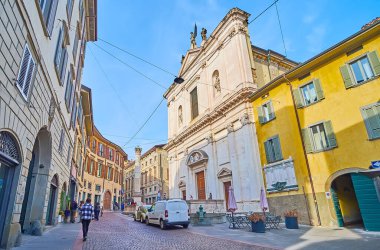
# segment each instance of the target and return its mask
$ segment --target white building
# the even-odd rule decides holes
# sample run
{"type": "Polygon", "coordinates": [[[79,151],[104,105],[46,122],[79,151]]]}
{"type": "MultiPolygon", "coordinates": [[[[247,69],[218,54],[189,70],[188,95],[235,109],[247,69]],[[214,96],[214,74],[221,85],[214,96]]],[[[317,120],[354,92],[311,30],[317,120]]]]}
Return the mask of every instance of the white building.
{"type": "Polygon", "coordinates": [[[60,204],[59,194],[69,192],[70,184],[72,150],[74,143],[74,130],[72,125],[78,117],[83,119],[81,115],[80,89],[86,42],[96,40],[97,32],[97,0],[69,0],[65,1],[51,0],[38,0],[18,1],[5,0],[0,2],[0,161],[0,247],[8,248],[20,243],[21,232],[40,235],[45,225],[56,225],[60,204]]]}
{"type": "MultiPolygon", "coordinates": [[[[182,198],[198,204],[200,200],[212,199],[221,201],[224,206],[221,210],[226,211],[229,185],[233,187],[239,211],[256,211],[259,207],[260,190],[263,186],[263,180],[260,163],[256,132],[252,117],[252,107],[248,98],[256,89],[270,79],[275,74],[279,74],[292,66],[283,58],[282,63],[275,64],[266,62],[259,58],[266,51],[251,45],[247,24],[249,14],[237,8],[233,8],[223,19],[207,39],[206,30],[202,29],[202,41],[199,47],[193,42],[182,62],[179,74],[185,81],[181,84],[173,84],[165,94],[168,108],[168,133],[169,141],[165,148],[168,154],[170,176],[169,181],[169,196],[182,198]]],[[[274,58],[282,57],[279,53],[272,52],[274,58]]]]}

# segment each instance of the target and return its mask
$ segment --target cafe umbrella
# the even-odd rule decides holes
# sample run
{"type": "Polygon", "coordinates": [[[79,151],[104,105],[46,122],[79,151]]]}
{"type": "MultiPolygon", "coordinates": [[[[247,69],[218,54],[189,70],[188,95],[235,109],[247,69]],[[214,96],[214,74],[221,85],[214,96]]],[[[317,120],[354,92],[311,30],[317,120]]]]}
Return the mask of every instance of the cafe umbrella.
{"type": "Polygon", "coordinates": [[[229,187],[228,205],[228,211],[232,213],[233,228],[235,228],[234,217],[233,218],[234,214],[234,213],[237,209],[237,204],[235,199],[234,192],[232,186],[229,187]]]}

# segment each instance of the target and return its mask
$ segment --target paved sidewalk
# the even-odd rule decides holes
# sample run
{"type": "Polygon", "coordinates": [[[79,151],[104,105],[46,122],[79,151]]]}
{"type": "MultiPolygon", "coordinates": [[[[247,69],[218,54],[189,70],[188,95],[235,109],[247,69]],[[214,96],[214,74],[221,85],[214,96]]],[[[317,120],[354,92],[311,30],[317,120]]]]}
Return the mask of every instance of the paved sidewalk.
{"type": "Polygon", "coordinates": [[[250,232],[248,228],[244,229],[229,229],[227,223],[219,224],[208,227],[193,226],[189,227],[190,232],[202,235],[252,244],[259,246],[277,249],[334,249],[355,250],[359,249],[380,250],[380,232],[367,232],[360,229],[334,228],[320,227],[300,226],[300,229],[294,230],[286,229],[283,223],[281,229],[275,230],[277,229],[268,230],[264,233],[258,233],[250,232]]]}
{"type": "Polygon", "coordinates": [[[44,249],[65,250],[69,249],[73,249],[74,244],[77,238],[80,237],[82,223],[69,223],[65,224],[61,223],[56,226],[48,229],[44,232],[42,236],[23,235],[22,238],[21,246],[13,248],[15,250],[44,249]]]}

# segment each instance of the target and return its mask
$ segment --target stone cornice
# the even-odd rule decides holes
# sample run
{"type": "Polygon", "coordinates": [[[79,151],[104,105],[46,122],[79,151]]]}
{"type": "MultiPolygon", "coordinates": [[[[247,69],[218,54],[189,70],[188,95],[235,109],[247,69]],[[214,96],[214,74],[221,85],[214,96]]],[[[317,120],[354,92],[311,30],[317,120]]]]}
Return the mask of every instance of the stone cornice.
{"type": "Polygon", "coordinates": [[[247,86],[239,90],[219,105],[212,111],[210,113],[206,114],[200,119],[171,140],[170,140],[164,148],[165,150],[169,150],[181,143],[183,141],[207,126],[218,120],[224,116],[224,114],[231,110],[238,105],[247,101],[249,96],[257,89],[254,87],[247,86]]]}

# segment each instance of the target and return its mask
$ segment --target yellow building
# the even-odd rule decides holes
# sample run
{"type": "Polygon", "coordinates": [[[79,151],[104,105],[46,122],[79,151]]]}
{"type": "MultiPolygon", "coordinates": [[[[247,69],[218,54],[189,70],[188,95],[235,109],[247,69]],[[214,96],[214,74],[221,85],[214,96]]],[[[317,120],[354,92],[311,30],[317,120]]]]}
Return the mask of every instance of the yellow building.
{"type": "Polygon", "coordinates": [[[380,183],[377,170],[369,170],[369,166],[380,159],[380,60],[380,23],[363,26],[360,31],[273,80],[258,89],[251,97],[255,112],[254,117],[257,131],[260,154],[266,185],[270,210],[278,214],[290,209],[298,209],[299,219],[302,223],[309,223],[313,225],[339,225],[362,224],[368,230],[380,230],[380,183]]]}
{"type": "Polygon", "coordinates": [[[91,198],[93,203],[98,202],[106,210],[112,210],[116,201],[119,204],[124,201],[123,196],[124,192],[123,185],[123,180],[124,160],[127,160],[127,154],[117,145],[102,136],[93,123],[92,108],[91,89],[82,85],[81,96],[81,104],[83,107],[84,124],[78,124],[76,132],[77,137],[74,151],[73,160],[78,169],[76,170],[78,183],[76,192],[78,202],[83,201],[87,198],[91,198]]]}

